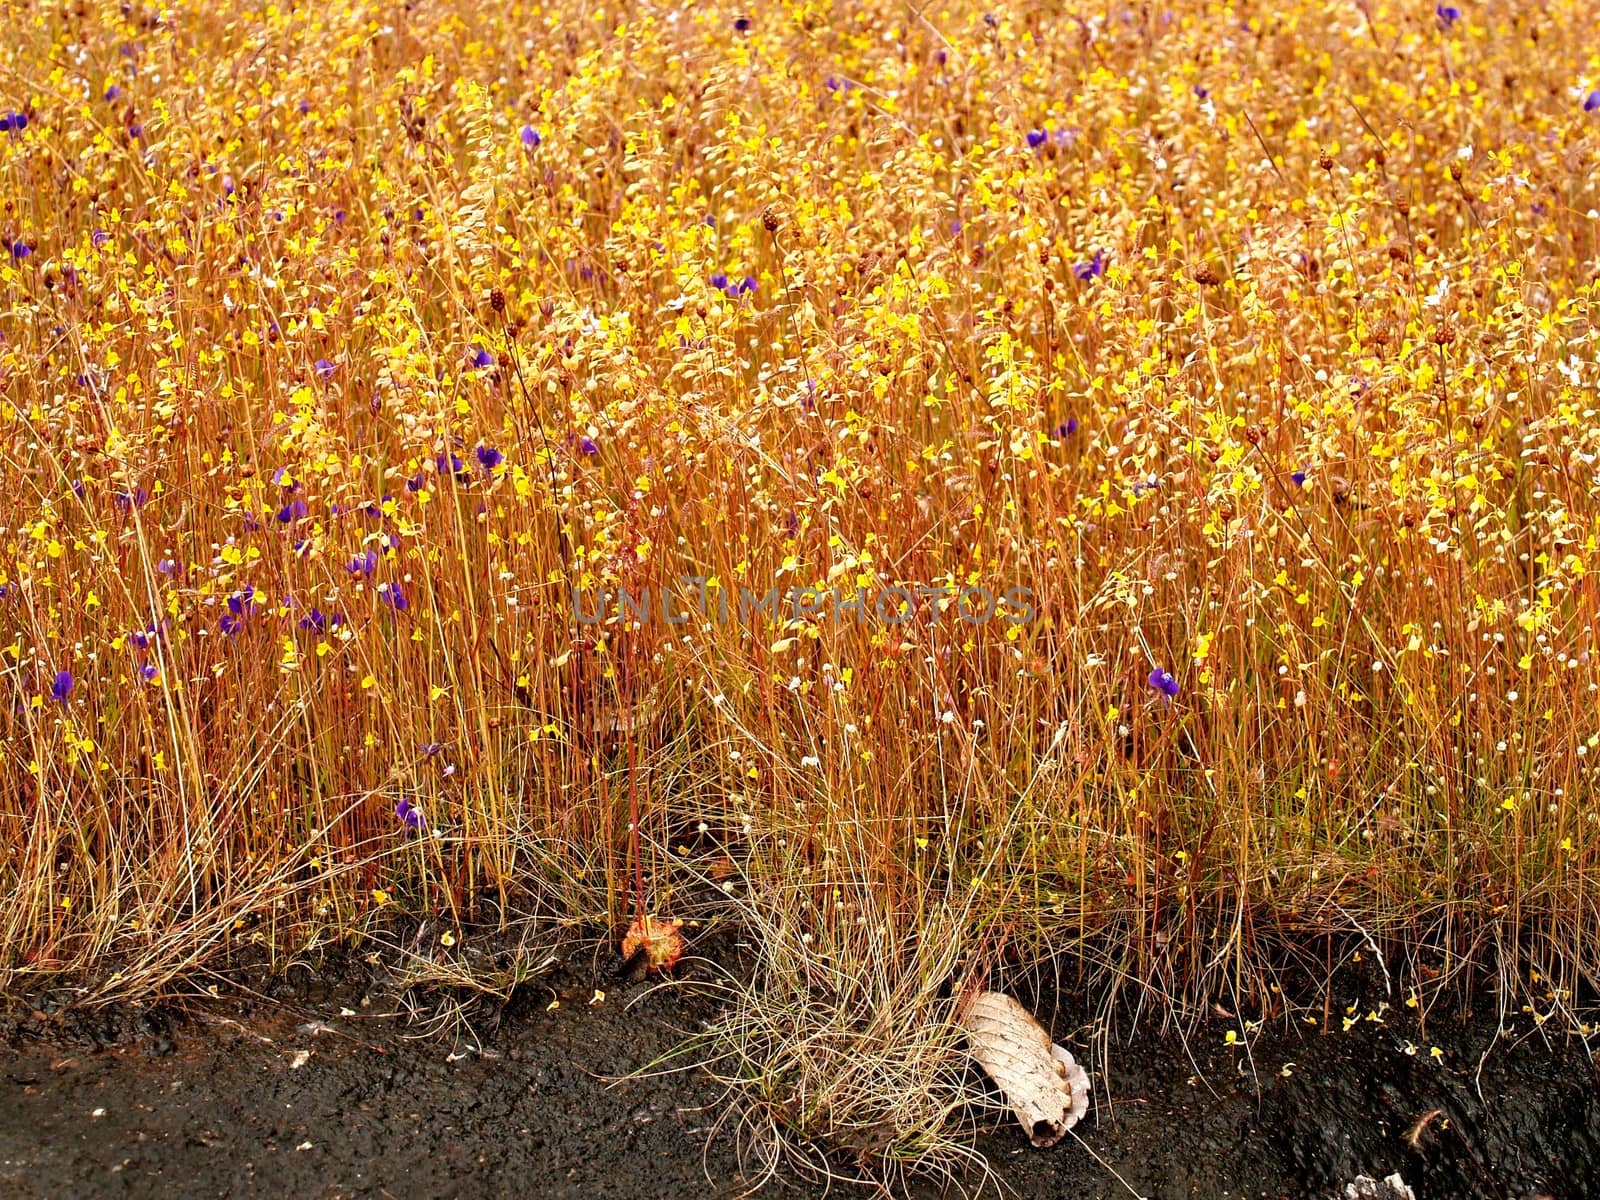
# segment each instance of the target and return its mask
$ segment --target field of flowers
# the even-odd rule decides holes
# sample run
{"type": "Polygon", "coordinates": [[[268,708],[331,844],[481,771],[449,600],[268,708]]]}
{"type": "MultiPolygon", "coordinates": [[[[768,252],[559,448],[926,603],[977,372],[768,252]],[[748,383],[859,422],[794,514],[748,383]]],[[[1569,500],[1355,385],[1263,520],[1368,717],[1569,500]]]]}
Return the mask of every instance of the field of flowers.
{"type": "Polygon", "coordinates": [[[622,926],[635,916],[740,917],[763,957],[724,1060],[794,1125],[882,1127],[871,1097],[900,1097],[890,1153],[915,1162],[951,1108],[937,1067],[944,982],[1047,959],[1078,984],[1180,1010],[1222,998],[1248,1022],[1292,1015],[1340,967],[1379,957],[1397,1003],[1426,1007],[1481,984],[1568,1024],[1600,964],[1599,697],[1600,55],[1589,4],[1237,4],[1190,0],[1145,7],[794,0],[754,7],[566,3],[12,2],[0,62],[0,980],[15,988],[86,971],[93,995],[152,988],[244,944],[283,958],[427,913],[443,950],[513,917],[622,926]],[[878,1074],[800,1115],[782,1099],[861,1063],[878,1074]]]}

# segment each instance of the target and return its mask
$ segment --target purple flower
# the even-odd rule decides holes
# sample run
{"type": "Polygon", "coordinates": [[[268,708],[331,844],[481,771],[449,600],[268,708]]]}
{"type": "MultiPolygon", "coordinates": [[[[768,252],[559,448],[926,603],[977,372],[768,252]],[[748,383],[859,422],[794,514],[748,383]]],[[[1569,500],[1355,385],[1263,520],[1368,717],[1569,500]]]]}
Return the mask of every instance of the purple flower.
{"type": "Polygon", "coordinates": [[[1161,668],[1156,668],[1151,671],[1148,677],[1148,684],[1169,698],[1174,698],[1179,694],[1180,686],[1171,673],[1161,668]]]}
{"type": "Polygon", "coordinates": [[[542,141],[540,133],[530,125],[522,128],[520,138],[523,145],[530,150],[538,147],[542,141]]]}
{"type": "Polygon", "coordinates": [[[746,276],[738,286],[738,293],[754,292],[759,284],[754,276],[746,276]]]}
{"type": "Polygon", "coordinates": [[[1304,487],[1307,479],[1307,473],[1303,470],[1296,470],[1291,474],[1291,478],[1297,486],[1304,487]]]}
{"type": "Polygon", "coordinates": [[[728,286],[728,276],[724,273],[719,272],[711,275],[709,281],[710,285],[714,288],[720,290],[726,290],[728,286]]]}
{"type": "Polygon", "coordinates": [[[25,129],[30,121],[26,113],[11,111],[0,117],[0,132],[18,133],[25,129]]]}
{"type": "Polygon", "coordinates": [[[459,479],[465,478],[467,473],[464,462],[453,452],[439,454],[436,458],[435,463],[437,470],[441,473],[449,472],[459,479]]]}
{"type": "Polygon", "coordinates": [[[120,97],[122,93],[122,89],[117,85],[113,84],[104,91],[104,99],[108,101],[114,101],[120,97]]]}
{"type": "Polygon", "coordinates": [[[307,115],[311,110],[311,102],[306,98],[302,98],[298,103],[297,107],[300,115],[307,115]]]}
{"type": "Polygon", "coordinates": [[[735,19],[733,25],[736,31],[741,32],[747,32],[752,26],[752,22],[750,18],[742,16],[735,19]]]}
{"type": "Polygon", "coordinates": [[[1074,277],[1080,282],[1086,282],[1103,275],[1105,267],[1105,253],[1103,249],[1097,249],[1090,260],[1078,263],[1072,268],[1074,277]]]}
{"type": "Polygon", "coordinates": [[[391,582],[380,586],[379,590],[384,600],[388,604],[397,612],[403,612],[409,609],[409,602],[400,583],[396,582],[391,582]]]}
{"type": "Polygon", "coordinates": [[[1457,6],[1440,3],[1436,5],[1435,14],[1442,27],[1448,28],[1462,17],[1462,10],[1457,6]]]}
{"type": "Polygon", "coordinates": [[[487,350],[481,347],[476,347],[469,353],[468,360],[474,368],[488,368],[494,364],[494,356],[487,350]]]}
{"type": "Polygon", "coordinates": [[[1077,431],[1079,427],[1079,423],[1076,417],[1069,417],[1066,421],[1062,422],[1056,429],[1056,435],[1059,439],[1074,435],[1077,431]]]}
{"type": "Polygon", "coordinates": [[[300,618],[297,624],[301,630],[319,632],[325,629],[327,625],[327,618],[319,608],[313,607],[309,612],[300,618]]]}
{"type": "Polygon", "coordinates": [[[1026,135],[1026,141],[1029,148],[1036,149],[1043,145],[1048,137],[1048,131],[1036,129],[1030,130],[1026,135]]]}
{"type": "Polygon", "coordinates": [[[146,663],[139,668],[142,678],[149,682],[154,682],[157,678],[159,674],[159,668],[154,664],[146,663]]]}
{"type": "Polygon", "coordinates": [[[125,491],[116,493],[113,498],[114,503],[119,509],[127,510],[143,506],[148,500],[148,492],[142,487],[136,487],[131,491],[125,491]]]}
{"type": "Polygon", "coordinates": [[[34,246],[19,239],[11,242],[9,248],[12,257],[18,260],[24,259],[32,255],[34,251],[34,246]]]}
{"type": "Polygon", "coordinates": [[[324,380],[331,379],[334,374],[336,369],[335,364],[324,358],[319,358],[314,365],[314,370],[318,377],[324,380]]]}
{"type": "Polygon", "coordinates": [[[102,247],[110,241],[111,237],[105,230],[96,228],[91,235],[91,243],[97,249],[102,247]]]}
{"type": "Polygon", "coordinates": [[[504,461],[504,454],[495,448],[481,445],[476,448],[476,457],[481,466],[487,471],[491,471],[504,461]]]}
{"type": "Polygon", "coordinates": [[[253,604],[255,593],[253,586],[247,585],[230,595],[227,600],[227,606],[231,615],[238,617],[243,617],[253,610],[253,604]]]}
{"type": "Polygon", "coordinates": [[[1600,111],[1600,88],[1590,92],[1584,102],[1583,106],[1584,112],[1591,112],[1600,111]]]}
{"type": "Polygon", "coordinates": [[[307,516],[307,506],[304,500],[297,497],[278,511],[276,515],[278,522],[282,524],[290,524],[307,516]]]}
{"type": "Polygon", "coordinates": [[[61,670],[55,675],[51,689],[51,696],[58,702],[65,703],[73,690],[75,683],[72,673],[67,670],[61,670]]]}
{"type": "Polygon", "coordinates": [[[1208,89],[1202,85],[1197,84],[1192,86],[1192,91],[1195,96],[1202,100],[1206,99],[1209,95],[1208,89]]]}
{"type": "Polygon", "coordinates": [[[594,456],[598,454],[598,446],[591,437],[585,436],[580,439],[579,448],[581,453],[586,456],[594,456]]]}
{"type": "Polygon", "coordinates": [[[378,551],[370,549],[363,554],[351,559],[346,565],[347,571],[353,575],[360,574],[370,578],[375,572],[379,561],[378,551]]]}
{"type": "Polygon", "coordinates": [[[406,798],[402,798],[397,803],[395,809],[396,815],[410,832],[420,832],[426,824],[423,814],[406,798]]]}
{"type": "Polygon", "coordinates": [[[235,193],[236,185],[234,180],[231,174],[224,174],[222,178],[222,184],[223,190],[226,195],[231,196],[235,193]]]}
{"type": "Polygon", "coordinates": [[[240,617],[231,613],[223,615],[219,622],[219,628],[222,634],[231,638],[237,634],[242,625],[240,617]]]}

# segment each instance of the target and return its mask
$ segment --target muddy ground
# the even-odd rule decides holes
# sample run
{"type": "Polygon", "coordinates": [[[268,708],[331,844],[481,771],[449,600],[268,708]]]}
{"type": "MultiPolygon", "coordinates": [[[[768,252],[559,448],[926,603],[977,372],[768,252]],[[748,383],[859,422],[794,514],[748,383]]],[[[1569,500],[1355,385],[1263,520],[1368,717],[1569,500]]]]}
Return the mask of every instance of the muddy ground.
{"type": "MultiPolygon", "coordinates": [[[[510,1006],[474,1004],[471,1022],[428,1029],[400,1015],[395,993],[356,973],[301,970],[153,1010],[74,1011],[48,996],[13,1005],[0,1025],[0,1193],[7,1199],[74,1197],[695,1197],[740,1195],[756,1181],[742,1167],[727,1096],[695,1070],[615,1082],[664,1055],[716,1014],[717,1001],[702,988],[654,989],[578,957],[519,989],[510,1006]]],[[[1400,1173],[1420,1198],[1577,1198],[1600,1195],[1600,1088],[1581,1044],[1547,1042],[1524,1016],[1499,1037],[1492,1017],[1420,1029],[1394,1013],[1326,1034],[1314,1026],[1262,1033],[1246,1048],[1226,1043],[1223,1017],[1181,1041],[1148,1033],[1097,1062],[1082,1038],[1090,1023],[1081,997],[1033,995],[1043,1018],[1097,1070],[1096,1103],[1077,1141],[1034,1152],[1016,1126],[997,1127],[978,1143],[1007,1187],[1022,1197],[1318,1197],[1338,1195],[1355,1176],[1400,1173]],[[1435,1109],[1413,1146],[1406,1133],[1435,1109]]],[[[762,1195],[822,1196],[820,1181],[788,1178],[762,1195]]]]}

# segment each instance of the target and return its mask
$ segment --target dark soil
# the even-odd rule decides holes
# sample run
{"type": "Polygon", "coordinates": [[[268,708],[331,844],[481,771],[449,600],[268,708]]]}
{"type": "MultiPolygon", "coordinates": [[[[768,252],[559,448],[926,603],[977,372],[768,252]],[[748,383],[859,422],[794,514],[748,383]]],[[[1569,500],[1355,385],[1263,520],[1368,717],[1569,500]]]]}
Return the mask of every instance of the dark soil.
{"type": "MultiPolygon", "coordinates": [[[[741,1167],[726,1096],[695,1070],[615,1082],[666,1054],[716,1013],[708,992],[622,982],[584,962],[560,967],[518,990],[510,1005],[471,1005],[468,1024],[429,1031],[396,1017],[396,997],[354,971],[298,975],[167,1010],[76,1012],[35,998],[0,1025],[0,1197],[43,1197],[694,1197],[735,1195],[751,1186],[741,1167]]],[[[1360,1174],[1380,1178],[1397,1170],[1420,1198],[1578,1198],[1600,1195],[1600,1091],[1583,1047],[1534,1037],[1527,1018],[1497,1039],[1494,1022],[1419,1029],[1392,1013],[1325,1036],[1318,1027],[1253,1035],[1249,1050],[1224,1038],[1239,1022],[1218,1018],[1183,1041],[1147,1033],[1098,1062],[1071,1030],[1086,1025],[1082,1000],[1029,996],[1062,1039],[1091,1060],[1099,1089],[1090,1119],[1054,1151],[1033,1151],[1013,1124],[985,1133],[979,1144],[1007,1186],[1022,1197],[1128,1197],[1109,1168],[1147,1197],[1333,1197],[1360,1174]],[[1434,1109],[1412,1148],[1407,1130],[1434,1109]]],[[[820,1182],[788,1179],[763,1193],[820,1197],[820,1182]]]]}

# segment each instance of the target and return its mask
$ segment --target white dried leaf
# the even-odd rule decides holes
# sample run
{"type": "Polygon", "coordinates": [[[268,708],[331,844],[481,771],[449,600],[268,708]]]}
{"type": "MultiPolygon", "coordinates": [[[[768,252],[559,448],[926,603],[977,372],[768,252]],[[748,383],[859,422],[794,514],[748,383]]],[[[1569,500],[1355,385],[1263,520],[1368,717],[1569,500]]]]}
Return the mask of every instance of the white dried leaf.
{"type": "Polygon", "coordinates": [[[1047,1032],[1019,1002],[1001,992],[983,992],[970,1004],[965,1024],[972,1056],[998,1086],[1036,1148],[1052,1147],[1087,1113],[1089,1094],[1089,1076],[1066,1049],[1053,1044],[1047,1032]]]}

